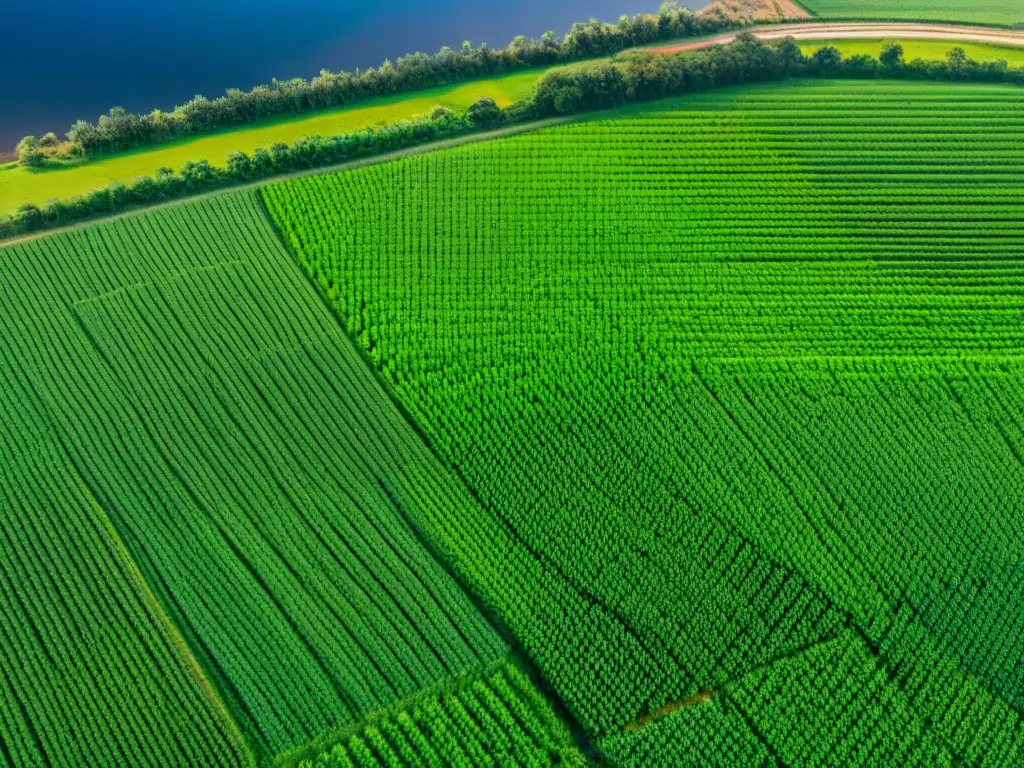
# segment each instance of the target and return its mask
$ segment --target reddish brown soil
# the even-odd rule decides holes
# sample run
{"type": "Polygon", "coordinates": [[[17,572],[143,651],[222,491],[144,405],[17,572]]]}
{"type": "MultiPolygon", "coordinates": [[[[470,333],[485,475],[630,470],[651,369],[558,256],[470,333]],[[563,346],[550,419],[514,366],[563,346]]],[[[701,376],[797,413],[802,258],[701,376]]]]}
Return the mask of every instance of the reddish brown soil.
{"type": "Polygon", "coordinates": [[[637,732],[642,730],[658,719],[680,710],[706,703],[714,697],[714,691],[709,690],[697,693],[685,699],[667,704],[642,716],[632,723],[624,727],[627,732],[637,732]]]}

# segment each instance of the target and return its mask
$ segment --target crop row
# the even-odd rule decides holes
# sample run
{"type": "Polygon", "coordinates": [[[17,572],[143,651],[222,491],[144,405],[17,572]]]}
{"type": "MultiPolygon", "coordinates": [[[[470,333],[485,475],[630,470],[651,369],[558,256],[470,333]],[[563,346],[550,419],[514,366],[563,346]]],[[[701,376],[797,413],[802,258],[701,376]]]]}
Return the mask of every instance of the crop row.
{"type": "Polygon", "coordinates": [[[493,766],[582,766],[587,763],[573,745],[568,730],[558,722],[548,704],[523,672],[510,662],[504,661],[489,670],[462,679],[451,689],[424,694],[399,708],[377,715],[354,731],[334,739],[335,743],[316,757],[299,762],[299,768],[372,768],[376,766],[487,768],[493,766]]]}
{"type": "MultiPolygon", "coordinates": [[[[270,213],[347,328],[445,462],[464,479],[482,506],[477,517],[451,526],[501,526],[506,535],[471,548],[452,544],[446,554],[514,634],[581,723],[600,739],[647,712],[728,683],[855,626],[880,675],[927,666],[952,670],[945,681],[909,674],[872,724],[882,742],[829,741],[829,722],[815,719],[816,744],[853,764],[871,763],[882,743],[911,762],[930,758],[997,764],[1020,747],[1019,690],[1011,671],[1024,634],[1012,614],[1012,589],[991,588],[1021,553],[1017,518],[1024,475],[1015,455],[1022,431],[1012,400],[994,400],[988,388],[1020,392],[1024,274],[1017,268],[1024,229],[1021,145],[1009,129],[1024,121],[1016,91],[949,86],[947,102],[928,86],[828,83],[779,88],[813,116],[791,120],[755,88],[664,105],[339,174],[273,185],[262,191],[270,213]],[[927,732],[958,706],[998,724],[998,737],[976,744],[953,732],[927,732]],[[862,129],[817,135],[838,96],[862,129]],[[928,737],[916,745],[900,741],[913,720],[928,737]],[[847,161],[863,140],[871,169],[847,161]],[[724,125],[720,146],[708,145],[707,125],[724,125]],[[955,621],[954,603],[970,607],[971,622],[955,621]],[[872,109],[885,100],[900,100],[900,111],[872,109]],[[530,606],[504,584],[524,584],[530,606]],[[912,124],[922,142],[898,142],[912,124]],[[971,695],[952,694],[954,678],[971,695]]],[[[814,758],[793,745],[800,725],[781,711],[769,740],[798,762],[814,758]]],[[[865,684],[850,694],[849,717],[865,723],[873,689],[865,684]]]]}
{"type": "MultiPolygon", "coordinates": [[[[252,192],[175,207],[8,248],[0,262],[0,278],[10,299],[0,313],[11,374],[46,402],[46,425],[30,425],[19,396],[5,417],[11,431],[49,429],[114,528],[91,533],[98,542],[115,532],[184,641],[260,759],[298,745],[429,686],[479,667],[503,653],[505,644],[422,543],[411,523],[421,513],[441,517],[456,503],[442,472],[366,370],[358,354],[287,257],[252,192]]],[[[72,761],[76,764],[216,764],[218,756],[179,759],[160,752],[119,758],[112,741],[96,737],[90,745],[107,759],[72,761]]],[[[25,679],[45,696],[85,678],[89,668],[51,670],[38,655],[24,666],[25,679]]],[[[183,731],[185,722],[200,730],[210,717],[192,704],[177,731],[152,723],[137,730],[180,738],[197,756],[217,742],[183,731]]],[[[100,690],[93,732],[119,734],[119,714],[100,690]]],[[[41,561],[60,562],[56,546],[32,534],[41,561]]],[[[166,706],[155,694],[138,717],[166,706]]],[[[148,669],[137,685],[157,686],[158,674],[148,669]]],[[[39,740],[48,750],[56,736],[39,731],[39,740]]],[[[27,476],[14,485],[19,494],[31,487],[27,476]]],[[[126,687],[125,701],[147,700],[126,687]]],[[[83,610],[70,604],[64,613],[75,619],[83,610]]]]}
{"type": "Polygon", "coordinates": [[[252,761],[241,736],[182,646],[177,632],[169,625],[74,465],[49,430],[43,406],[5,362],[0,362],[0,416],[5,427],[0,434],[0,643],[0,736],[5,766],[76,765],[174,765],[243,766],[252,761]]]}

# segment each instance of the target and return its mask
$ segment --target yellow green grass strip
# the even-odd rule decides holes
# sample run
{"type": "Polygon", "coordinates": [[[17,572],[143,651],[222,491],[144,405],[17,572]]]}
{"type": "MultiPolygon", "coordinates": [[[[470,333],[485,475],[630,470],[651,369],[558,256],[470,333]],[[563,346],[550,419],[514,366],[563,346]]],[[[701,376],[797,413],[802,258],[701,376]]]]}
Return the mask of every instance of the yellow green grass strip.
{"type": "Polygon", "coordinates": [[[916,39],[900,40],[875,38],[871,39],[827,39],[799,41],[803,54],[808,56],[821,47],[828,45],[836,47],[844,57],[862,54],[878,57],[884,45],[890,42],[898,42],[904,48],[904,60],[909,61],[919,58],[927,60],[944,60],[951,49],[961,47],[969,58],[982,62],[1003,59],[1012,67],[1024,66],[1024,47],[1000,46],[982,43],[961,42],[957,41],[916,39]]]}
{"type": "Polygon", "coordinates": [[[292,115],[238,127],[203,136],[105,157],[69,168],[30,170],[11,163],[0,167],[0,215],[11,213],[24,204],[42,205],[52,198],[66,198],[105,186],[111,182],[130,183],[140,176],[154,174],[161,166],[178,170],[186,161],[206,159],[214,166],[224,166],[229,152],[236,151],[249,153],[260,147],[269,147],[276,143],[291,144],[302,137],[338,135],[365,127],[407,119],[424,113],[439,105],[454,109],[464,109],[480,98],[489,97],[502,107],[528,95],[544,70],[531,70],[509,75],[399,95],[378,98],[339,108],[302,115],[292,115]]]}

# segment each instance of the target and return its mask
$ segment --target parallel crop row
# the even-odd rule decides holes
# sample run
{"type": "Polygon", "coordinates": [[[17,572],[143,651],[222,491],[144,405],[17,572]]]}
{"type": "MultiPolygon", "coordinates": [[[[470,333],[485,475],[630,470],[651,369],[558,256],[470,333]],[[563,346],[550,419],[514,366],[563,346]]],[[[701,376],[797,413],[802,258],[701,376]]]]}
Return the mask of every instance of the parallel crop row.
{"type": "Polygon", "coordinates": [[[488,768],[496,766],[584,766],[586,762],[573,744],[568,730],[557,721],[547,701],[537,692],[532,683],[516,666],[506,660],[481,673],[460,679],[455,687],[419,696],[404,705],[381,714],[352,732],[338,738],[316,758],[301,761],[298,768],[373,768],[377,766],[439,768],[488,768]]]}
{"type": "Polygon", "coordinates": [[[995,24],[1010,26],[1024,24],[1024,11],[1016,0],[807,0],[802,4],[816,16],[847,19],[854,18],[889,20],[897,19],[958,22],[972,24],[995,24]]]}
{"type": "MultiPolygon", "coordinates": [[[[996,766],[1021,754],[1019,661],[1024,645],[1019,614],[1022,494],[1024,306],[1024,104],[1015,90],[995,87],[836,82],[735,89],[341,174],[275,185],[263,191],[268,209],[339,316],[444,461],[461,475],[483,506],[476,519],[451,523],[503,531],[501,538],[448,549],[449,556],[502,618],[584,726],[603,738],[647,712],[722,686],[857,627],[873,651],[871,663],[900,680],[876,745],[833,740],[823,718],[808,727],[845,765],[875,761],[887,749],[909,763],[948,758],[996,766]],[[984,740],[948,726],[958,708],[989,730],[984,740]],[[929,748],[892,739],[911,720],[919,725],[929,748]]],[[[785,707],[765,739],[771,749],[813,762],[797,745],[785,707]]],[[[861,721],[873,689],[861,685],[846,708],[861,721]]]]}
{"type": "Polygon", "coordinates": [[[200,765],[225,768],[250,765],[252,758],[239,733],[158,605],[74,464],[50,429],[45,407],[4,359],[0,361],[0,521],[0,765],[11,766],[200,765]]]}
{"type": "MultiPolygon", "coordinates": [[[[184,640],[176,651],[194,655],[259,759],[295,747],[425,688],[479,667],[503,654],[506,645],[424,546],[415,527],[420,516],[441,518],[471,500],[426,451],[282,249],[253,192],[167,209],[8,248],[0,259],[0,280],[6,297],[0,319],[9,378],[25,386],[4,411],[4,435],[28,434],[49,443],[70,469],[44,486],[29,471],[8,470],[10,492],[67,524],[74,509],[111,521],[85,530],[80,548],[111,546],[114,534],[124,541],[123,558],[140,572],[184,640]],[[49,493],[48,507],[34,498],[49,493]]],[[[186,684],[151,668],[157,663],[174,668],[165,648],[136,673],[128,663],[108,675],[121,693],[84,681],[107,663],[99,655],[81,667],[73,643],[49,656],[33,639],[29,618],[44,604],[30,595],[0,602],[19,621],[18,688],[39,692],[37,710],[0,709],[0,739],[9,727],[19,733],[18,742],[46,751],[66,749],[64,741],[97,750],[90,758],[53,761],[65,765],[209,765],[228,763],[234,746],[210,719],[201,690],[161,692],[161,686],[186,684]],[[46,725],[81,683],[92,696],[91,719],[59,718],[89,731],[62,735],[46,725]],[[154,754],[139,753],[147,738],[154,740],[154,754]]],[[[57,613],[71,622],[92,621],[93,605],[116,605],[69,580],[96,570],[82,562],[65,574],[67,555],[47,531],[22,531],[42,574],[68,580],[57,593],[68,603],[57,613]]],[[[86,627],[79,642],[90,649],[97,628],[86,627]]],[[[141,621],[129,614],[109,619],[114,626],[141,621]]],[[[54,458],[34,471],[47,478],[54,458]]],[[[0,686],[0,701],[19,699],[0,686]]],[[[17,766],[40,764],[19,754],[17,766]]],[[[33,592],[54,594],[42,581],[33,592]]]]}

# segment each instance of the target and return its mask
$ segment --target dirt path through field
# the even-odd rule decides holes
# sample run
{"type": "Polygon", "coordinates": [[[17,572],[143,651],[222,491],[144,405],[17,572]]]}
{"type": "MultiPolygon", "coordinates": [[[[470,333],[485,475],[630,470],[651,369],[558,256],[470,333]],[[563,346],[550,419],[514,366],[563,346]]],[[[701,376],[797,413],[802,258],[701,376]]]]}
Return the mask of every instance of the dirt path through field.
{"type": "MultiPolygon", "coordinates": [[[[1007,30],[957,25],[877,22],[837,23],[818,22],[814,23],[798,23],[753,27],[749,30],[762,40],[771,40],[792,37],[797,40],[830,39],[930,39],[957,42],[971,42],[1024,47],[1024,31],[1007,30]]],[[[698,41],[648,49],[658,53],[672,53],[703,48],[732,42],[738,33],[728,33],[716,37],[698,41]]]]}

